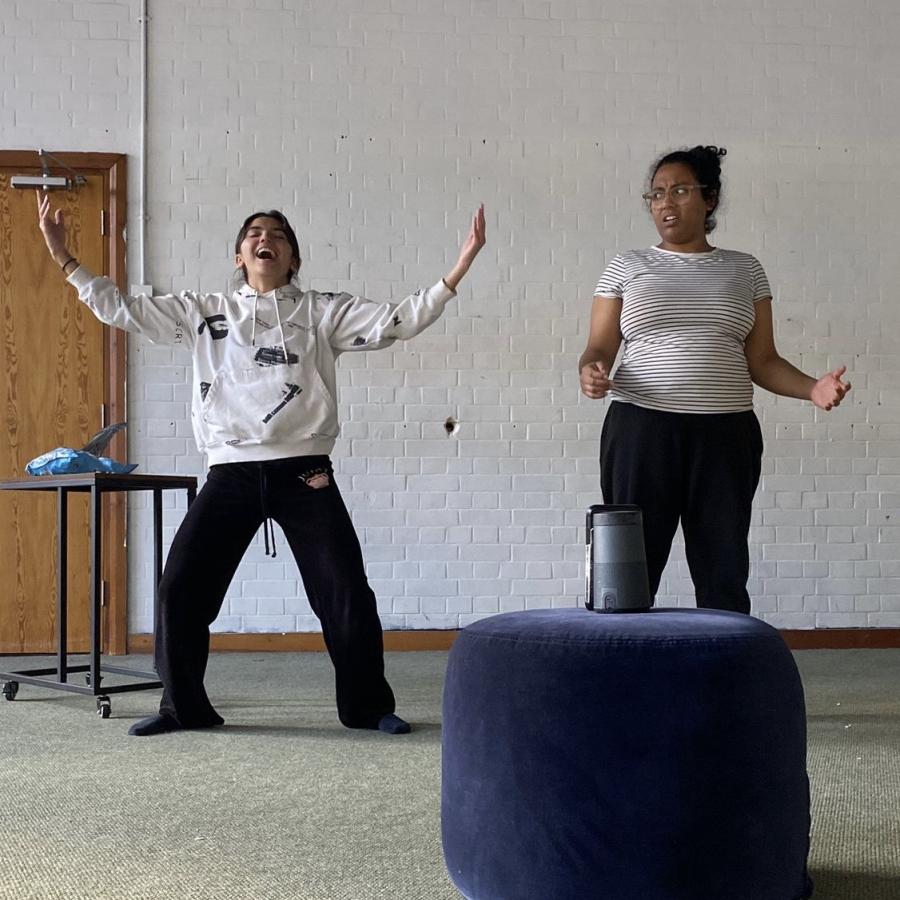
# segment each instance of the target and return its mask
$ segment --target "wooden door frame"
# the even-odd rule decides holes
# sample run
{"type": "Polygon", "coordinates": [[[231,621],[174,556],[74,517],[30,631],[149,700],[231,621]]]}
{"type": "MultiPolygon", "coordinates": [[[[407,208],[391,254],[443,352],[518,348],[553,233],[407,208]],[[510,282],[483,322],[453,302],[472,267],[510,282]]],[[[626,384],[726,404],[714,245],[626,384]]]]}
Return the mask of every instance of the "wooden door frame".
{"type": "MultiPolygon", "coordinates": [[[[127,293],[126,253],[125,240],[127,216],[127,159],[125,154],[81,152],[54,152],[54,156],[62,163],[83,174],[100,174],[103,178],[103,196],[107,220],[103,243],[104,271],[123,293],[127,293]]],[[[124,491],[105,494],[102,521],[105,594],[105,612],[102,631],[102,648],[104,653],[121,654],[127,653],[127,610],[126,503],[124,491]]],[[[126,419],[127,337],[120,329],[104,326],[103,380],[106,409],[106,424],[126,419]]],[[[0,166],[40,170],[41,163],[37,151],[19,150],[0,150],[0,166]]],[[[119,432],[111,441],[108,455],[123,461],[127,459],[127,440],[124,432],[119,432]]]]}

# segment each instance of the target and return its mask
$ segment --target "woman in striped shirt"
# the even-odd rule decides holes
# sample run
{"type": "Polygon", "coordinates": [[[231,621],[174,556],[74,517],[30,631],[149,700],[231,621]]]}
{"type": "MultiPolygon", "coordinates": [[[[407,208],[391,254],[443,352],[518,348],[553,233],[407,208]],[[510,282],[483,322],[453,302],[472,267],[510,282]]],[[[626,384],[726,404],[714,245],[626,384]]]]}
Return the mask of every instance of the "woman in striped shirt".
{"type": "Polygon", "coordinates": [[[698,607],[750,612],[746,585],[749,572],[748,534],[752,501],[759,479],[763,437],[752,404],[754,383],[778,395],[808,400],[825,411],[838,405],[850,389],[843,366],[816,379],[803,373],[780,356],[774,344],[770,287],[760,263],[749,254],[713,247],[706,238],[715,226],[714,214],[721,198],[721,160],[725,149],[700,146],[663,155],[652,167],[649,190],[643,195],[662,241],[652,248],[621,253],[611,261],[595,289],[587,346],[579,362],[581,389],[588,398],[612,397],[600,440],[601,486],[606,503],[639,505],[642,509],[651,594],[656,593],[680,519],[698,607]],[[622,344],[625,348],[613,381],[610,373],[622,344]]]}

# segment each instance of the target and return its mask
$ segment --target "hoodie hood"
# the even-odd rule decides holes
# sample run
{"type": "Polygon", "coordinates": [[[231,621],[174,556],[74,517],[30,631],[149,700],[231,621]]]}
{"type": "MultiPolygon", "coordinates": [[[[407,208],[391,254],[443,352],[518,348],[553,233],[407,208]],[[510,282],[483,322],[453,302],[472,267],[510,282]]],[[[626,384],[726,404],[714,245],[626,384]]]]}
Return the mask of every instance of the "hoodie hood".
{"type": "MultiPolygon", "coordinates": [[[[242,267],[236,267],[229,278],[227,294],[245,297],[252,297],[257,291],[248,284],[242,267]]],[[[298,298],[304,293],[300,283],[298,273],[295,273],[289,283],[278,288],[274,292],[277,299],[298,298]]]]}

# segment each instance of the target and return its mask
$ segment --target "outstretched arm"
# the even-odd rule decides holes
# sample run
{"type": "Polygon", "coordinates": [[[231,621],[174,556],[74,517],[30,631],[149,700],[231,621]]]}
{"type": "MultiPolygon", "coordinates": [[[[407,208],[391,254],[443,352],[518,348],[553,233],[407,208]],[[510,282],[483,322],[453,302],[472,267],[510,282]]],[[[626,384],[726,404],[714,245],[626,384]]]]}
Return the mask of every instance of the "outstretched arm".
{"type": "Polygon", "coordinates": [[[133,297],[121,294],[113,281],[103,276],[95,276],[70,253],[67,246],[63,214],[60,209],[52,210],[49,195],[38,191],[39,225],[51,257],[62,269],[68,281],[78,292],[79,299],[105,324],[144,336],[153,342],[179,345],[189,347],[193,345],[195,328],[193,323],[195,299],[187,294],[155,296],[141,295],[133,297]]]}
{"type": "Polygon", "coordinates": [[[827,411],[839,405],[851,388],[851,383],[841,381],[847,367],[842,366],[816,379],[802,372],[778,354],[774,341],[771,302],[771,298],[766,298],[755,303],[756,316],[754,324],[745,342],[745,352],[751,377],[754,383],[778,395],[808,400],[818,407],[827,411]]]}
{"type": "Polygon", "coordinates": [[[473,217],[470,231],[462,246],[457,262],[444,278],[425,290],[420,289],[399,303],[379,302],[345,293],[333,298],[323,331],[328,335],[329,344],[337,351],[382,349],[399,339],[404,340],[415,336],[435,321],[442,313],[446,305],[455,295],[456,287],[485,243],[485,218],[482,204],[473,217]]]}
{"type": "Polygon", "coordinates": [[[470,231],[461,249],[458,260],[452,269],[443,279],[446,284],[454,293],[459,282],[466,273],[477,255],[486,243],[484,208],[482,203],[474,216],[470,231]]]}

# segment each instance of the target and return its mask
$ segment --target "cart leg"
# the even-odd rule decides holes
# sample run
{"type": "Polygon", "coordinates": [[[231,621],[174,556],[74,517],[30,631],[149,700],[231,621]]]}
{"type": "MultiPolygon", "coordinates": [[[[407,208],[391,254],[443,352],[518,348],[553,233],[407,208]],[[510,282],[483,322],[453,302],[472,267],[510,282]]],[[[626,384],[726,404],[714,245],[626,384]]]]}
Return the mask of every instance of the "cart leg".
{"type": "Polygon", "coordinates": [[[102,519],[101,500],[102,494],[95,483],[91,486],[90,501],[91,585],[90,613],[91,635],[90,682],[95,691],[99,690],[100,678],[101,624],[102,538],[102,519]]]}
{"type": "Polygon", "coordinates": [[[57,589],[56,593],[57,601],[57,680],[62,683],[67,682],[67,519],[67,503],[68,495],[66,487],[58,487],[57,492],[57,589]]]}

